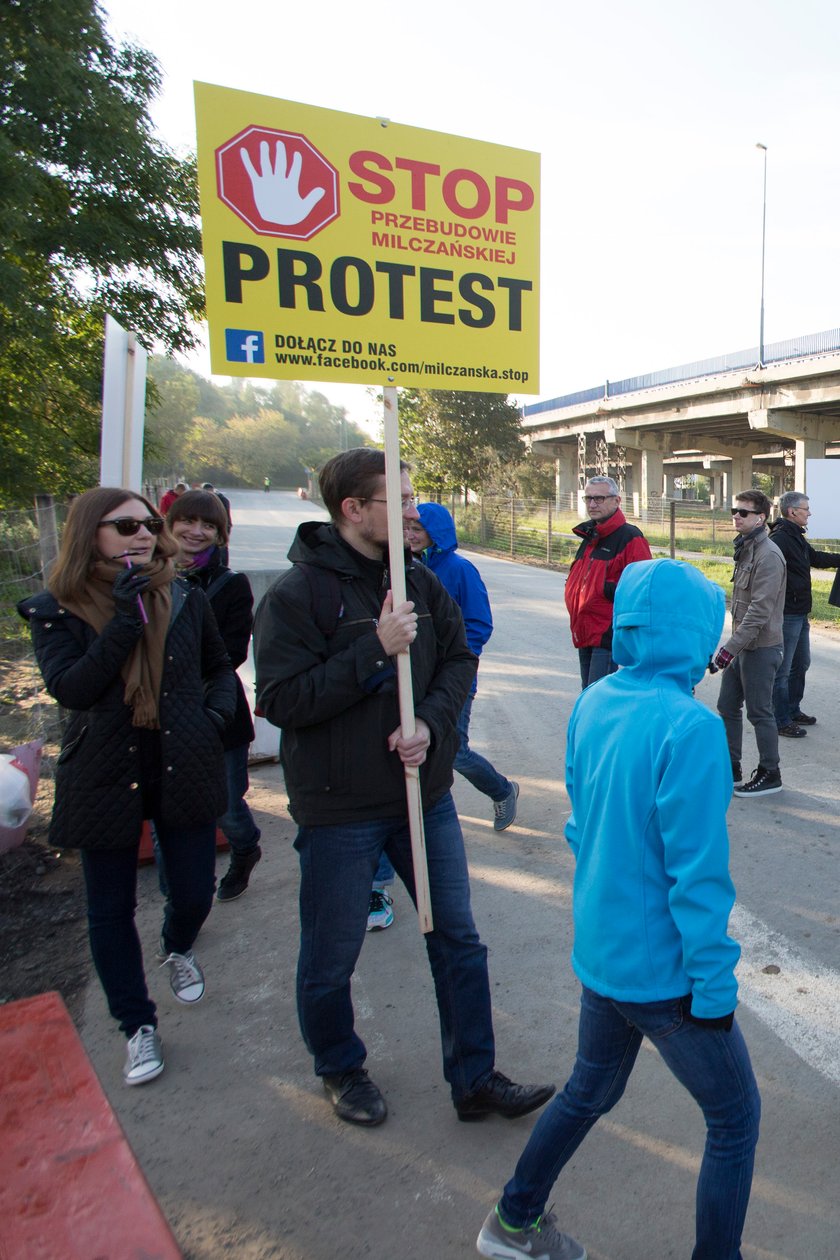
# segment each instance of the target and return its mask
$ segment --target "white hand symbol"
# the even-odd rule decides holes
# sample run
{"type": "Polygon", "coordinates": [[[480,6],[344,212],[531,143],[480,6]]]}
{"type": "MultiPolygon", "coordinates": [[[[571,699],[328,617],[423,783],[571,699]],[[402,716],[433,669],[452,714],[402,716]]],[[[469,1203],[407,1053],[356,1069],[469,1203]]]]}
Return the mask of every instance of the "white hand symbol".
{"type": "Polygon", "coordinates": [[[265,221],[285,226],[295,225],[302,222],[325,194],[326,189],[315,187],[302,199],[299,189],[302,156],[299,151],[294,153],[288,174],[286,173],[287,155],[284,143],[278,139],[276,143],[274,168],[272,169],[267,141],[260,141],[260,174],[255,168],[246,147],[240,148],[240,155],[251,180],[254,199],[260,215],[265,221]]]}

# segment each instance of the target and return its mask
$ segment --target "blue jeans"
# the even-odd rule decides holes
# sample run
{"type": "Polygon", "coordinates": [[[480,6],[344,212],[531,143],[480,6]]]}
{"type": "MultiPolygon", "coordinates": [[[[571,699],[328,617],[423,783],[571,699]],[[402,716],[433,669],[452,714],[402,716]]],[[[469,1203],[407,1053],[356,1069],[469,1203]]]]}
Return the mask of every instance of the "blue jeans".
{"type": "Polygon", "coordinates": [[[582,686],[583,690],[599,679],[618,670],[612,658],[610,649],[599,647],[578,648],[582,686]]]}
{"type": "Polygon", "coordinates": [[[233,852],[243,854],[252,852],[258,844],[261,833],[244,798],[249,788],[248,765],[249,744],[244,744],[235,748],[226,750],[224,756],[227,786],[228,808],[218,821],[218,825],[228,841],[233,852]]]}
{"type": "Polygon", "coordinates": [[[639,1005],[609,1000],[584,987],[581,999],[578,1052],[572,1075],[564,1089],[542,1112],[498,1207],[506,1223],[520,1228],[531,1223],[542,1213],[556,1178],[600,1116],[609,1111],[621,1098],[634,1065],[644,1035],[649,1038],[674,1076],[690,1093],[703,1112],[707,1128],[706,1143],[698,1181],[696,1203],[696,1243],[691,1260],[741,1260],[741,1237],[750,1194],[760,1115],[760,1100],[746,1045],[736,1023],[729,1032],[706,1029],[685,1018],[680,998],[639,1005]]]}
{"type": "MultiPolygon", "coordinates": [[[[148,996],[140,942],[135,922],[138,844],[122,850],[82,850],[82,864],[86,887],[89,936],[93,960],[112,1016],[119,1021],[121,1030],[130,1038],[141,1025],[157,1026],[156,1007],[148,996]]],[[[215,820],[190,829],[172,829],[156,818],[155,827],[168,879],[169,897],[164,910],[162,941],[167,952],[188,953],[211,909],[215,887],[215,820]]]]}
{"type": "Polygon", "coordinates": [[[745,704],[747,716],[754,728],[760,763],[765,769],[777,770],[779,766],[779,746],[778,729],[773,707],[773,689],[776,674],[782,659],[783,650],[781,645],[770,647],[761,647],[740,652],[722,673],[717,709],[724,722],[731,761],[740,764],[742,753],[743,725],[743,708],[745,704]]]}
{"type": "MultiPolygon", "coordinates": [[[[301,1031],[318,1075],[336,1075],[365,1063],[366,1047],[355,1031],[350,981],[365,939],[371,881],[384,848],[414,901],[414,880],[407,818],[399,817],[333,825],[301,826],[295,842],[301,866],[300,910],[301,942],[297,976],[297,1001],[301,1031]]],[[[494,1067],[495,1053],[486,951],[477,934],[470,906],[469,880],[461,828],[450,792],[423,813],[434,930],[424,937],[436,991],[441,1031],[444,1076],[456,1101],[471,1091],[494,1067]]]]}
{"type": "Polygon", "coordinates": [[[810,629],[808,617],[803,614],[785,614],[783,620],[783,658],[776,675],[773,693],[773,705],[778,729],[791,724],[794,714],[800,711],[805,689],[805,676],[810,664],[810,629]]]}
{"type": "Polygon", "coordinates": [[[488,760],[469,747],[469,728],[472,706],[476,691],[475,685],[464,704],[457,721],[457,730],[460,742],[458,751],[453,762],[453,768],[469,781],[473,786],[496,802],[505,799],[512,792],[512,784],[498,772],[488,760]]]}

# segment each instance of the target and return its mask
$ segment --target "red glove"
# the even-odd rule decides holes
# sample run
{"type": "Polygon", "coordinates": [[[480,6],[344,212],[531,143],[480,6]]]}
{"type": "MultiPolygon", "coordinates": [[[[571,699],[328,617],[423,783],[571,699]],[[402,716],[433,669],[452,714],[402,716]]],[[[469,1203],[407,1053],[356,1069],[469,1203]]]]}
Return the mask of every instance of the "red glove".
{"type": "Polygon", "coordinates": [[[723,648],[720,648],[713,661],[714,666],[719,670],[722,670],[729,666],[734,658],[734,655],[723,648]]]}

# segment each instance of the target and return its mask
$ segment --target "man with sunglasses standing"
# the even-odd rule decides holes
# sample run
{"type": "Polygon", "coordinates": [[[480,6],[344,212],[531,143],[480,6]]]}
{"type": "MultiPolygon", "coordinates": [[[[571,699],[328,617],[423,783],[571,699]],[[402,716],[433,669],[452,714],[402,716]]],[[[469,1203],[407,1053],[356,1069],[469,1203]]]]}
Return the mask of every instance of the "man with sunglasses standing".
{"type": "Polygon", "coordinates": [[[641,530],[627,522],[622,511],[618,485],[611,477],[596,476],[589,479],[584,489],[584,499],[590,519],[573,528],[573,532],[583,539],[570,569],[565,588],[565,600],[569,615],[573,642],[579,653],[582,689],[617,669],[612,659],[613,605],[616,587],[624,569],[632,562],[651,559],[650,548],[641,530]]]}
{"type": "Polygon", "coordinates": [[[749,489],[737,495],[732,512],[735,531],[732,607],[732,634],[715,656],[713,666],[723,671],[717,709],[724,721],[732,766],[735,796],[750,797],[778,793],[782,788],[779,761],[779,738],[773,703],[775,677],[783,658],[783,620],[786,586],[786,562],[783,554],[770,538],[767,527],[772,503],[761,491],[749,489]],[[743,783],[741,768],[744,706],[755,733],[760,763],[750,779],[743,783]]]}

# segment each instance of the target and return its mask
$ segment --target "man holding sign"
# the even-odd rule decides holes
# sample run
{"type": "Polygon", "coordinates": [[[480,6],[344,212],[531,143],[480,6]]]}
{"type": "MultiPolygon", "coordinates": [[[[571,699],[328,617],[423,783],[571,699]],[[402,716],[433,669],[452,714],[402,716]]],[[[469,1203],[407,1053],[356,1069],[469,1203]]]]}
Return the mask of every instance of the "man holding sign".
{"type": "MultiPolygon", "coordinates": [[[[366,1047],[355,1031],[350,981],[365,938],[371,880],[384,850],[414,900],[414,879],[406,802],[405,767],[419,767],[434,930],[425,935],[440,1017],[444,1071],[459,1118],[472,1121],[493,1113],[512,1118],[534,1111],[554,1094],[554,1086],[518,1086],[494,1069],[494,1041],[486,953],[473,922],[462,834],[450,791],[458,742],[456,722],[474,679],[477,661],[466,643],[461,612],[431,572],[402,554],[409,600],[393,608],[390,588],[384,454],[380,450],[358,449],[333,457],[320,473],[320,488],[332,521],[303,523],[288,555],[293,567],[277,580],[260,604],[254,629],[258,703],[267,719],[284,730],[281,751],[290,811],[299,827],[301,942],[297,981],[298,1010],[303,1036],[337,1116],[354,1124],[377,1125],[388,1115],[385,1100],[365,1070],[366,1047]],[[410,738],[402,736],[397,696],[395,657],[410,651],[416,730],[410,738]]],[[[406,523],[418,517],[407,467],[401,466],[402,513],[406,523]]]]}

